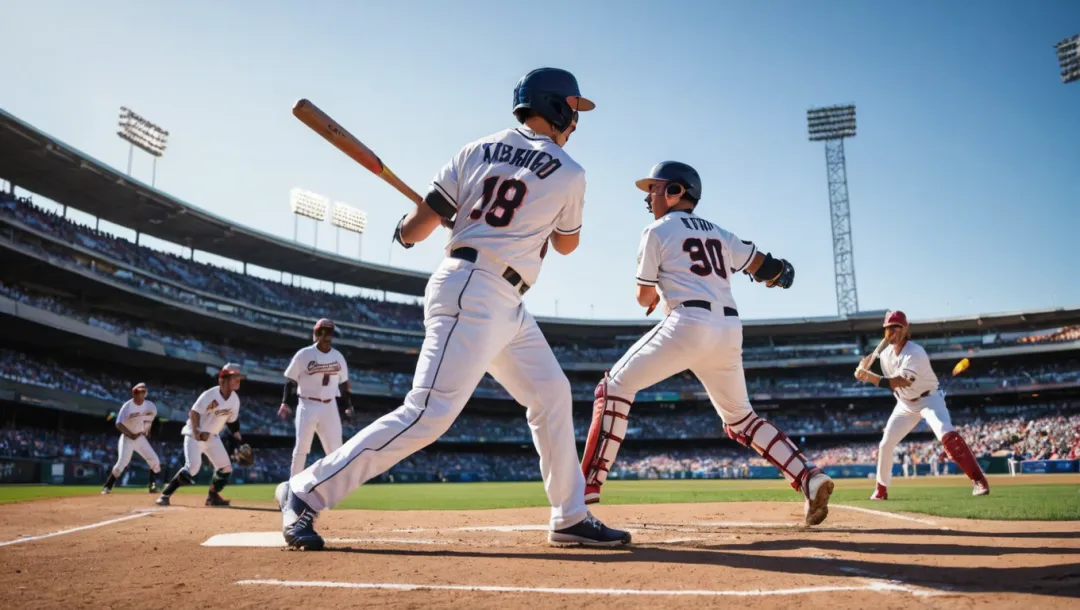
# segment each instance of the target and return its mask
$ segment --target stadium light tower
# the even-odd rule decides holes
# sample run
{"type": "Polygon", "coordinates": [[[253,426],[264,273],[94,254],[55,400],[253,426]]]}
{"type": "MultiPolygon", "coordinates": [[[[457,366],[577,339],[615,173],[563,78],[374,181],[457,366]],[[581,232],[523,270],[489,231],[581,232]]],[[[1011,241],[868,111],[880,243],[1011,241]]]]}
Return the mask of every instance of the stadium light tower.
{"type": "Polygon", "coordinates": [[[854,137],[856,133],[855,105],[846,105],[816,108],[807,111],[809,141],[824,141],[826,158],[833,243],[835,284],[838,314],[842,316],[854,314],[859,311],[856,285],[844,146],[844,139],[854,137]]]}
{"type": "Polygon", "coordinates": [[[1055,45],[1056,50],[1061,69],[1061,76],[1063,84],[1080,81],[1080,33],[1064,40],[1055,45]]]}
{"type": "Polygon", "coordinates": [[[165,151],[169,132],[165,130],[125,107],[121,107],[117,135],[130,144],[127,170],[127,174],[131,176],[134,147],[137,147],[153,156],[152,187],[156,181],[156,161],[165,151]]]}
{"type": "Polygon", "coordinates": [[[318,225],[325,220],[329,202],[327,198],[312,192],[298,188],[293,188],[290,192],[290,201],[291,209],[294,215],[294,241],[298,241],[298,225],[299,217],[303,216],[315,220],[315,234],[313,244],[313,249],[317,248],[318,225]]]}
{"type": "Polygon", "coordinates": [[[336,249],[340,255],[340,234],[342,229],[358,234],[358,260],[362,259],[362,236],[366,227],[366,213],[340,202],[335,202],[331,222],[337,229],[337,240],[336,249]]]}

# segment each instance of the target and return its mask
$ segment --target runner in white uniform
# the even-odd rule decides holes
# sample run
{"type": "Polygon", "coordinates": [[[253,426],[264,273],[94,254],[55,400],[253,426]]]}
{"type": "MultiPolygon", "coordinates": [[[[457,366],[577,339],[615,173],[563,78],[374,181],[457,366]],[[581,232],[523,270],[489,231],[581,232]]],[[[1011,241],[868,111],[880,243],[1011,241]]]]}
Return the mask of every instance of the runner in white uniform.
{"type": "Polygon", "coordinates": [[[116,417],[116,427],[121,433],[118,443],[118,459],[101,491],[102,494],[109,494],[129,463],[133,452],[138,453],[147,463],[150,469],[148,492],[153,493],[157,492],[158,478],[161,473],[160,460],[149,442],[148,437],[152,425],[157,416],[157,408],[153,402],[146,400],[147,388],[146,383],[139,383],[132,388],[132,399],[124,403],[116,417]]]}
{"type": "Polygon", "coordinates": [[[192,484],[202,465],[202,455],[206,456],[215,470],[205,504],[207,506],[229,506],[230,502],[219,494],[227,484],[232,471],[231,457],[222,440],[220,433],[225,427],[229,428],[228,442],[235,447],[242,440],[239,421],[240,400],[237,392],[243,376],[238,365],[229,362],[218,373],[218,385],[203,392],[189,411],[189,419],[183,428],[185,464],[176,474],[156,501],[157,505],[168,506],[172,495],[179,486],[192,484]]]}
{"type": "Polygon", "coordinates": [[[971,449],[953,426],[938,380],[926,351],[920,346],[910,340],[910,326],[903,311],[888,311],[883,324],[889,345],[880,355],[881,376],[869,370],[872,354],[863,359],[854,376],[859,380],[891,390],[897,399],[897,404],[885,427],[878,451],[877,484],[871,500],[887,500],[887,489],[891,481],[896,446],[921,420],[925,419],[949,456],[973,482],[973,496],[989,495],[988,482],[971,449]]]}
{"type": "Polygon", "coordinates": [[[347,418],[352,416],[351,388],[348,378],[348,367],[343,354],[331,346],[335,327],[331,320],[323,318],[316,323],[312,334],[315,344],[304,347],[295,354],[283,375],[287,378],[279,411],[280,418],[287,420],[295,408],[295,443],[292,455],[291,477],[304,470],[314,437],[317,432],[325,454],[330,454],[342,445],[342,416],[347,418]]]}
{"type": "Polygon", "coordinates": [[[795,273],[789,262],[758,252],[755,245],[694,214],[702,189],[699,174],[687,164],[667,160],[655,166],[649,177],[638,181],[636,186],[650,194],[646,198],[648,209],[656,219],[642,234],[637,267],[638,303],[652,310],[662,299],[665,319],[639,340],[612,368],[595,390],[594,413],[581,466],[586,479],[586,502],[598,502],[602,486],[626,435],[630,406],[639,391],[688,369],[703,383],[728,435],[774,464],[794,488],[805,495],[805,523],[813,526],[825,520],[834,482],[802,455],[795,445],[778,427],[755,414],[749,400],[742,363],[742,327],[730,289],[730,276],[741,271],[768,285],[789,288],[795,273]]]}
{"type": "Polygon", "coordinates": [[[376,420],[337,450],[278,487],[276,496],[282,509],[284,538],[291,548],[320,549],[324,543],[311,524],[317,513],[336,504],[360,485],[438,439],[455,420],[487,371],[524,407],[539,457],[539,465],[551,508],[549,541],[556,544],[620,545],[630,541],[629,533],[608,528],[589,514],[584,502],[584,480],[578,465],[571,411],[571,387],[533,317],[526,311],[520,296],[536,282],[548,244],[563,255],[571,253],[579,243],[586,173],[562,148],[576,127],[578,112],[594,109],[594,104],[580,95],[576,79],[567,71],[545,68],[528,73],[516,86],[514,114],[524,126],[499,132],[466,145],[437,174],[423,204],[402,218],[393,238],[406,247],[424,239],[441,223],[452,228],[445,260],[431,276],[425,294],[425,339],[418,361],[413,387],[400,408],[376,420]]]}

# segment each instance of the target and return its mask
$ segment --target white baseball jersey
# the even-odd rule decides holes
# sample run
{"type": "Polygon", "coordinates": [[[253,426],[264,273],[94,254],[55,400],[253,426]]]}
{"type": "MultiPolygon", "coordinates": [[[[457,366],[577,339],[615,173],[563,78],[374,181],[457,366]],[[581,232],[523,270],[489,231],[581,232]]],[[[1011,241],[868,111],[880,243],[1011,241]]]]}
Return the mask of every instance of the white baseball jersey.
{"type": "Polygon", "coordinates": [[[924,393],[936,391],[938,387],[938,380],[931,366],[930,360],[924,348],[909,340],[905,344],[900,353],[896,354],[894,347],[890,346],[881,353],[879,357],[882,371],[886,377],[902,376],[912,382],[911,386],[895,390],[894,394],[903,401],[917,401],[924,393]]]}
{"type": "Polygon", "coordinates": [[[459,247],[473,247],[482,254],[509,265],[530,285],[535,283],[541,267],[541,250],[552,231],[569,236],[581,230],[585,187],[585,171],[565,151],[548,137],[539,135],[524,127],[502,131],[468,144],[439,171],[431,184],[459,210],[447,246],[447,252],[459,247]]]}
{"type": "Polygon", "coordinates": [[[757,250],[753,242],[743,241],[718,226],[687,211],[673,211],[654,221],[642,233],[638,255],[637,284],[657,287],[664,302],[665,313],[669,313],[682,302],[690,300],[708,300],[715,310],[723,306],[737,308],[731,293],[730,277],[746,268],[757,250]]]}
{"type": "Polygon", "coordinates": [[[336,398],[339,394],[338,385],[348,380],[348,368],[344,356],[337,350],[331,347],[328,353],[323,353],[313,344],[300,349],[295,355],[284,373],[286,377],[296,382],[298,386],[298,393],[300,397],[324,400],[336,398]]]}
{"type": "MultiPolygon", "coordinates": [[[[240,400],[237,392],[231,392],[228,399],[223,398],[219,387],[214,387],[201,394],[190,410],[200,415],[199,432],[209,432],[212,437],[218,435],[227,423],[237,422],[240,406],[240,400]]],[[[191,427],[191,422],[189,418],[182,431],[183,435],[194,436],[191,427]]]]}
{"type": "Polygon", "coordinates": [[[124,403],[117,415],[116,419],[116,423],[123,424],[126,429],[135,434],[141,433],[145,434],[149,432],[152,423],[157,416],[157,409],[155,404],[148,400],[144,400],[141,405],[136,404],[134,400],[132,399],[124,403]]]}

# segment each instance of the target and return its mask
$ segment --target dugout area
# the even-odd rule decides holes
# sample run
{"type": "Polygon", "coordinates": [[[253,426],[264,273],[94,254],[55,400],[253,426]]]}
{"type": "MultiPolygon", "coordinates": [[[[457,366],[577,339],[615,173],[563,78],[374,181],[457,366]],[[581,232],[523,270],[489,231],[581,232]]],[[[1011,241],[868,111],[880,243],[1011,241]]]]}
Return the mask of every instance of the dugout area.
{"type": "MultiPolygon", "coordinates": [[[[318,527],[329,543],[327,552],[297,552],[273,546],[281,519],[273,503],[235,500],[232,509],[203,508],[201,494],[177,494],[172,508],[155,508],[144,491],[0,504],[0,604],[7,608],[84,607],[174,608],[179,607],[281,608],[340,607],[579,608],[586,604],[616,604],[620,607],[695,607],[737,603],[751,608],[813,603],[835,608],[906,607],[1076,607],[1080,593],[1080,521],[996,521],[946,518],[835,504],[824,527],[801,528],[801,504],[794,502],[729,502],[598,506],[595,513],[607,522],[633,530],[635,545],[613,550],[550,547],[546,543],[547,508],[476,510],[330,510],[319,516],[318,527]]],[[[1075,474],[1026,478],[1017,484],[1079,483],[1075,474]]]]}

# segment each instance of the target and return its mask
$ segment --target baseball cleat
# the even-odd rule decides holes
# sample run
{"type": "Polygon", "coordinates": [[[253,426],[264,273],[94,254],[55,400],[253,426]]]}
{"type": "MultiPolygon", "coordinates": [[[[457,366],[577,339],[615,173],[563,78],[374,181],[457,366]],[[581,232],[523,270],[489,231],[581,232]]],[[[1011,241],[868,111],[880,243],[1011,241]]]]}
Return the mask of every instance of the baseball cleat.
{"type": "Polygon", "coordinates": [[[152,494],[157,493],[160,491],[159,486],[155,483],[148,487],[148,493],[152,494]]]}
{"type": "Polygon", "coordinates": [[[557,546],[568,546],[577,545],[597,547],[614,547],[629,544],[631,540],[631,534],[625,531],[609,528],[589,513],[585,519],[579,523],[563,529],[550,531],[548,538],[550,544],[557,546]]]}
{"type": "Polygon", "coordinates": [[[804,511],[805,515],[805,525],[810,526],[818,525],[823,522],[828,515],[828,502],[834,488],[834,482],[818,468],[814,467],[807,474],[807,482],[804,487],[804,491],[806,498],[804,511]]]}
{"type": "Polygon", "coordinates": [[[887,488],[882,484],[878,483],[873,494],[871,495],[870,500],[888,500],[887,488]]]}
{"type": "Polygon", "coordinates": [[[601,487],[600,485],[586,485],[584,498],[586,504],[590,504],[599,503],[601,487]]]}
{"type": "Polygon", "coordinates": [[[283,536],[289,549],[310,550],[322,550],[325,544],[324,539],[314,530],[314,521],[318,513],[294,494],[292,492],[288,482],[283,482],[275,489],[275,498],[282,512],[283,520],[283,536]]]}
{"type": "Polygon", "coordinates": [[[112,490],[108,488],[102,488],[100,493],[102,494],[100,495],[110,495],[112,490]]]}
{"type": "Polygon", "coordinates": [[[160,506],[170,506],[170,497],[163,495],[158,497],[155,501],[156,504],[160,506]]]}
{"type": "Polygon", "coordinates": [[[990,491],[989,487],[988,482],[985,478],[981,479],[981,480],[974,482],[972,494],[974,496],[982,496],[989,495],[990,491]]]}
{"type": "Polygon", "coordinates": [[[210,491],[205,502],[205,506],[218,507],[226,507],[230,506],[230,501],[216,492],[210,491]]]}

